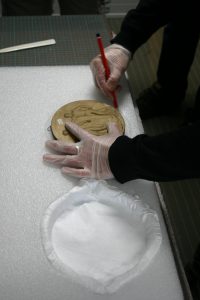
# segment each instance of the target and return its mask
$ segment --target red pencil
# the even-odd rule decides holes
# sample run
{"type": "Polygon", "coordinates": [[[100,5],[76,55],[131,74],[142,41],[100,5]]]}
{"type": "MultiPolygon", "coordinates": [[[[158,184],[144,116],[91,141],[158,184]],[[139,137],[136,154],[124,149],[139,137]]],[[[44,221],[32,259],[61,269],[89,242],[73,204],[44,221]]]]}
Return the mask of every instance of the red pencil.
{"type": "MultiPolygon", "coordinates": [[[[110,75],[110,71],[109,66],[107,60],[105,56],[104,49],[102,41],[102,39],[99,33],[96,34],[97,40],[97,41],[99,48],[101,56],[102,62],[104,66],[105,69],[106,79],[108,79],[110,75]]],[[[112,92],[113,100],[113,104],[116,109],[118,107],[116,93],[114,92],[112,92]]]]}

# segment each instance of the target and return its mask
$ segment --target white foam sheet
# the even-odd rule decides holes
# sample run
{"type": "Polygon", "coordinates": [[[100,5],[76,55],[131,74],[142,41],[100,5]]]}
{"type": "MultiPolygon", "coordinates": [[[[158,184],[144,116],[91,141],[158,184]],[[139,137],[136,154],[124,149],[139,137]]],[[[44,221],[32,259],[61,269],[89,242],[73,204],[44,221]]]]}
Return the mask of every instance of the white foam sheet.
{"type": "Polygon", "coordinates": [[[158,251],[162,240],[159,222],[156,212],[149,208],[138,195],[132,196],[109,184],[102,180],[82,179],[79,185],[74,188],[52,203],[50,205],[44,215],[42,225],[42,238],[45,251],[48,258],[52,265],[66,276],[71,278],[94,291],[101,294],[116,292],[119,288],[143,272],[148,266],[158,251]]]}
{"type": "MultiPolygon", "coordinates": [[[[2,299],[11,300],[21,300],[25,299],[34,300],[61,300],[65,299],[76,300],[122,300],[169,300],[176,300],[183,299],[182,292],[176,270],[173,256],[159,204],[157,192],[153,183],[141,180],[132,181],[122,185],[113,180],[109,182],[130,194],[136,193],[158,213],[161,225],[163,241],[159,252],[156,257],[144,272],[114,294],[104,296],[96,294],[61,275],[51,266],[45,255],[41,241],[40,225],[44,212],[50,204],[73,187],[78,184],[79,180],[62,175],[59,168],[46,165],[42,160],[43,153],[47,151],[43,144],[49,135],[46,129],[54,112],[61,106],[71,101],[85,99],[94,99],[109,103],[94,86],[92,80],[92,76],[88,66],[68,66],[66,67],[34,67],[0,68],[0,75],[0,123],[0,135],[1,139],[0,154],[0,243],[0,294],[2,299]]],[[[118,98],[120,111],[126,121],[126,134],[132,136],[140,132],[126,81],[122,82],[123,90],[118,98]]]]}

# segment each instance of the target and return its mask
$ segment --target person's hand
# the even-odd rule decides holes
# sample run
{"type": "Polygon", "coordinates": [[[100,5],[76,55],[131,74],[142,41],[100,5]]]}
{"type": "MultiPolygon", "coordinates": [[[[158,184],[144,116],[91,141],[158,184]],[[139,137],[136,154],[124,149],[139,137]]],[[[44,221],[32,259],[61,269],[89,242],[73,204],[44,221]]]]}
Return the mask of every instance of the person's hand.
{"type": "Polygon", "coordinates": [[[108,123],[108,134],[101,136],[96,136],[91,134],[84,130],[74,123],[68,122],[65,127],[75,136],[80,140],[80,142],[73,144],[62,141],[56,140],[50,140],[46,142],[46,146],[56,151],[61,154],[45,154],[43,157],[44,160],[53,164],[60,165],[63,173],[76,177],[86,177],[98,179],[109,179],[114,177],[110,169],[109,165],[108,156],[108,152],[110,147],[113,143],[121,134],[115,123],[108,123]]]}
{"type": "Polygon", "coordinates": [[[95,83],[101,90],[104,94],[110,98],[112,98],[112,92],[113,92],[119,88],[119,83],[120,79],[126,70],[128,66],[128,64],[131,58],[131,54],[130,51],[120,45],[116,44],[112,44],[104,49],[106,58],[108,62],[110,70],[110,74],[109,78],[106,78],[105,70],[101,59],[101,55],[96,56],[90,63],[90,67],[94,78],[95,83]]]}

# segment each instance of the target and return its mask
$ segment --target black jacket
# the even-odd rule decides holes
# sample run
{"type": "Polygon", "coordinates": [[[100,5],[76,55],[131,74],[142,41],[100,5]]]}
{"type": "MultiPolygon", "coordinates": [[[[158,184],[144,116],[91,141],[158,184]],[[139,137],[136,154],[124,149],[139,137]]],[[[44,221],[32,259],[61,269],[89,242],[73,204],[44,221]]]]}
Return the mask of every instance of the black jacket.
{"type": "MultiPolygon", "coordinates": [[[[200,177],[200,122],[197,122],[196,124],[178,129],[172,132],[151,137],[143,134],[135,137],[131,139],[125,136],[121,136],[114,142],[109,151],[109,162],[111,170],[117,180],[122,183],[134,179],[145,179],[155,181],[168,181],[200,177]]],[[[141,0],[136,8],[128,12],[122,24],[120,32],[112,41],[112,43],[117,43],[128,49],[133,53],[141,45],[159,28],[171,21],[179,19],[186,22],[195,22],[199,27],[199,12],[200,0],[141,0]]]]}
{"type": "Polygon", "coordinates": [[[199,15],[200,9],[200,0],[141,0],[138,5],[135,9],[129,11],[124,19],[119,33],[111,42],[120,44],[129,50],[134,53],[136,49],[149,39],[151,35],[163,26],[169,23],[174,21],[179,22],[186,22],[188,25],[188,30],[190,30],[190,26],[189,26],[191,22],[200,28],[200,19],[199,15]]]}
{"type": "Polygon", "coordinates": [[[200,121],[195,124],[180,128],[171,132],[151,137],[144,134],[139,135],[133,138],[132,139],[126,136],[121,136],[114,142],[109,151],[109,161],[111,170],[117,180],[122,183],[135,179],[145,179],[155,181],[169,181],[183,179],[195,178],[200,177],[200,121]]]}

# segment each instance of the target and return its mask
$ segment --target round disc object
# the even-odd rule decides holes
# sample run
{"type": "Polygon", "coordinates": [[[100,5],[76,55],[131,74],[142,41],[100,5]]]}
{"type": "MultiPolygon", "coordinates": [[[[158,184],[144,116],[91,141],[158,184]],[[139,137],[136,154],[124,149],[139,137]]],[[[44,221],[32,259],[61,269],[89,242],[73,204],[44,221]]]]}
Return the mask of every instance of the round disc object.
{"type": "Polygon", "coordinates": [[[115,122],[122,135],[125,130],[125,124],[123,118],[120,113],[116,109],[111,106],[104,103],[101,103],[95,100],[79,100],[67,104],[58,109],[53,116],[51,123],[51,127],[52,133],[55,139],[66,141],[71,143],[75,143],[79,140],[71,134],[65,127],[65,124],[68,120],[75,123],[90,133],[99,136],[107,134],[107,126],[109,122],[115,122]]]}

